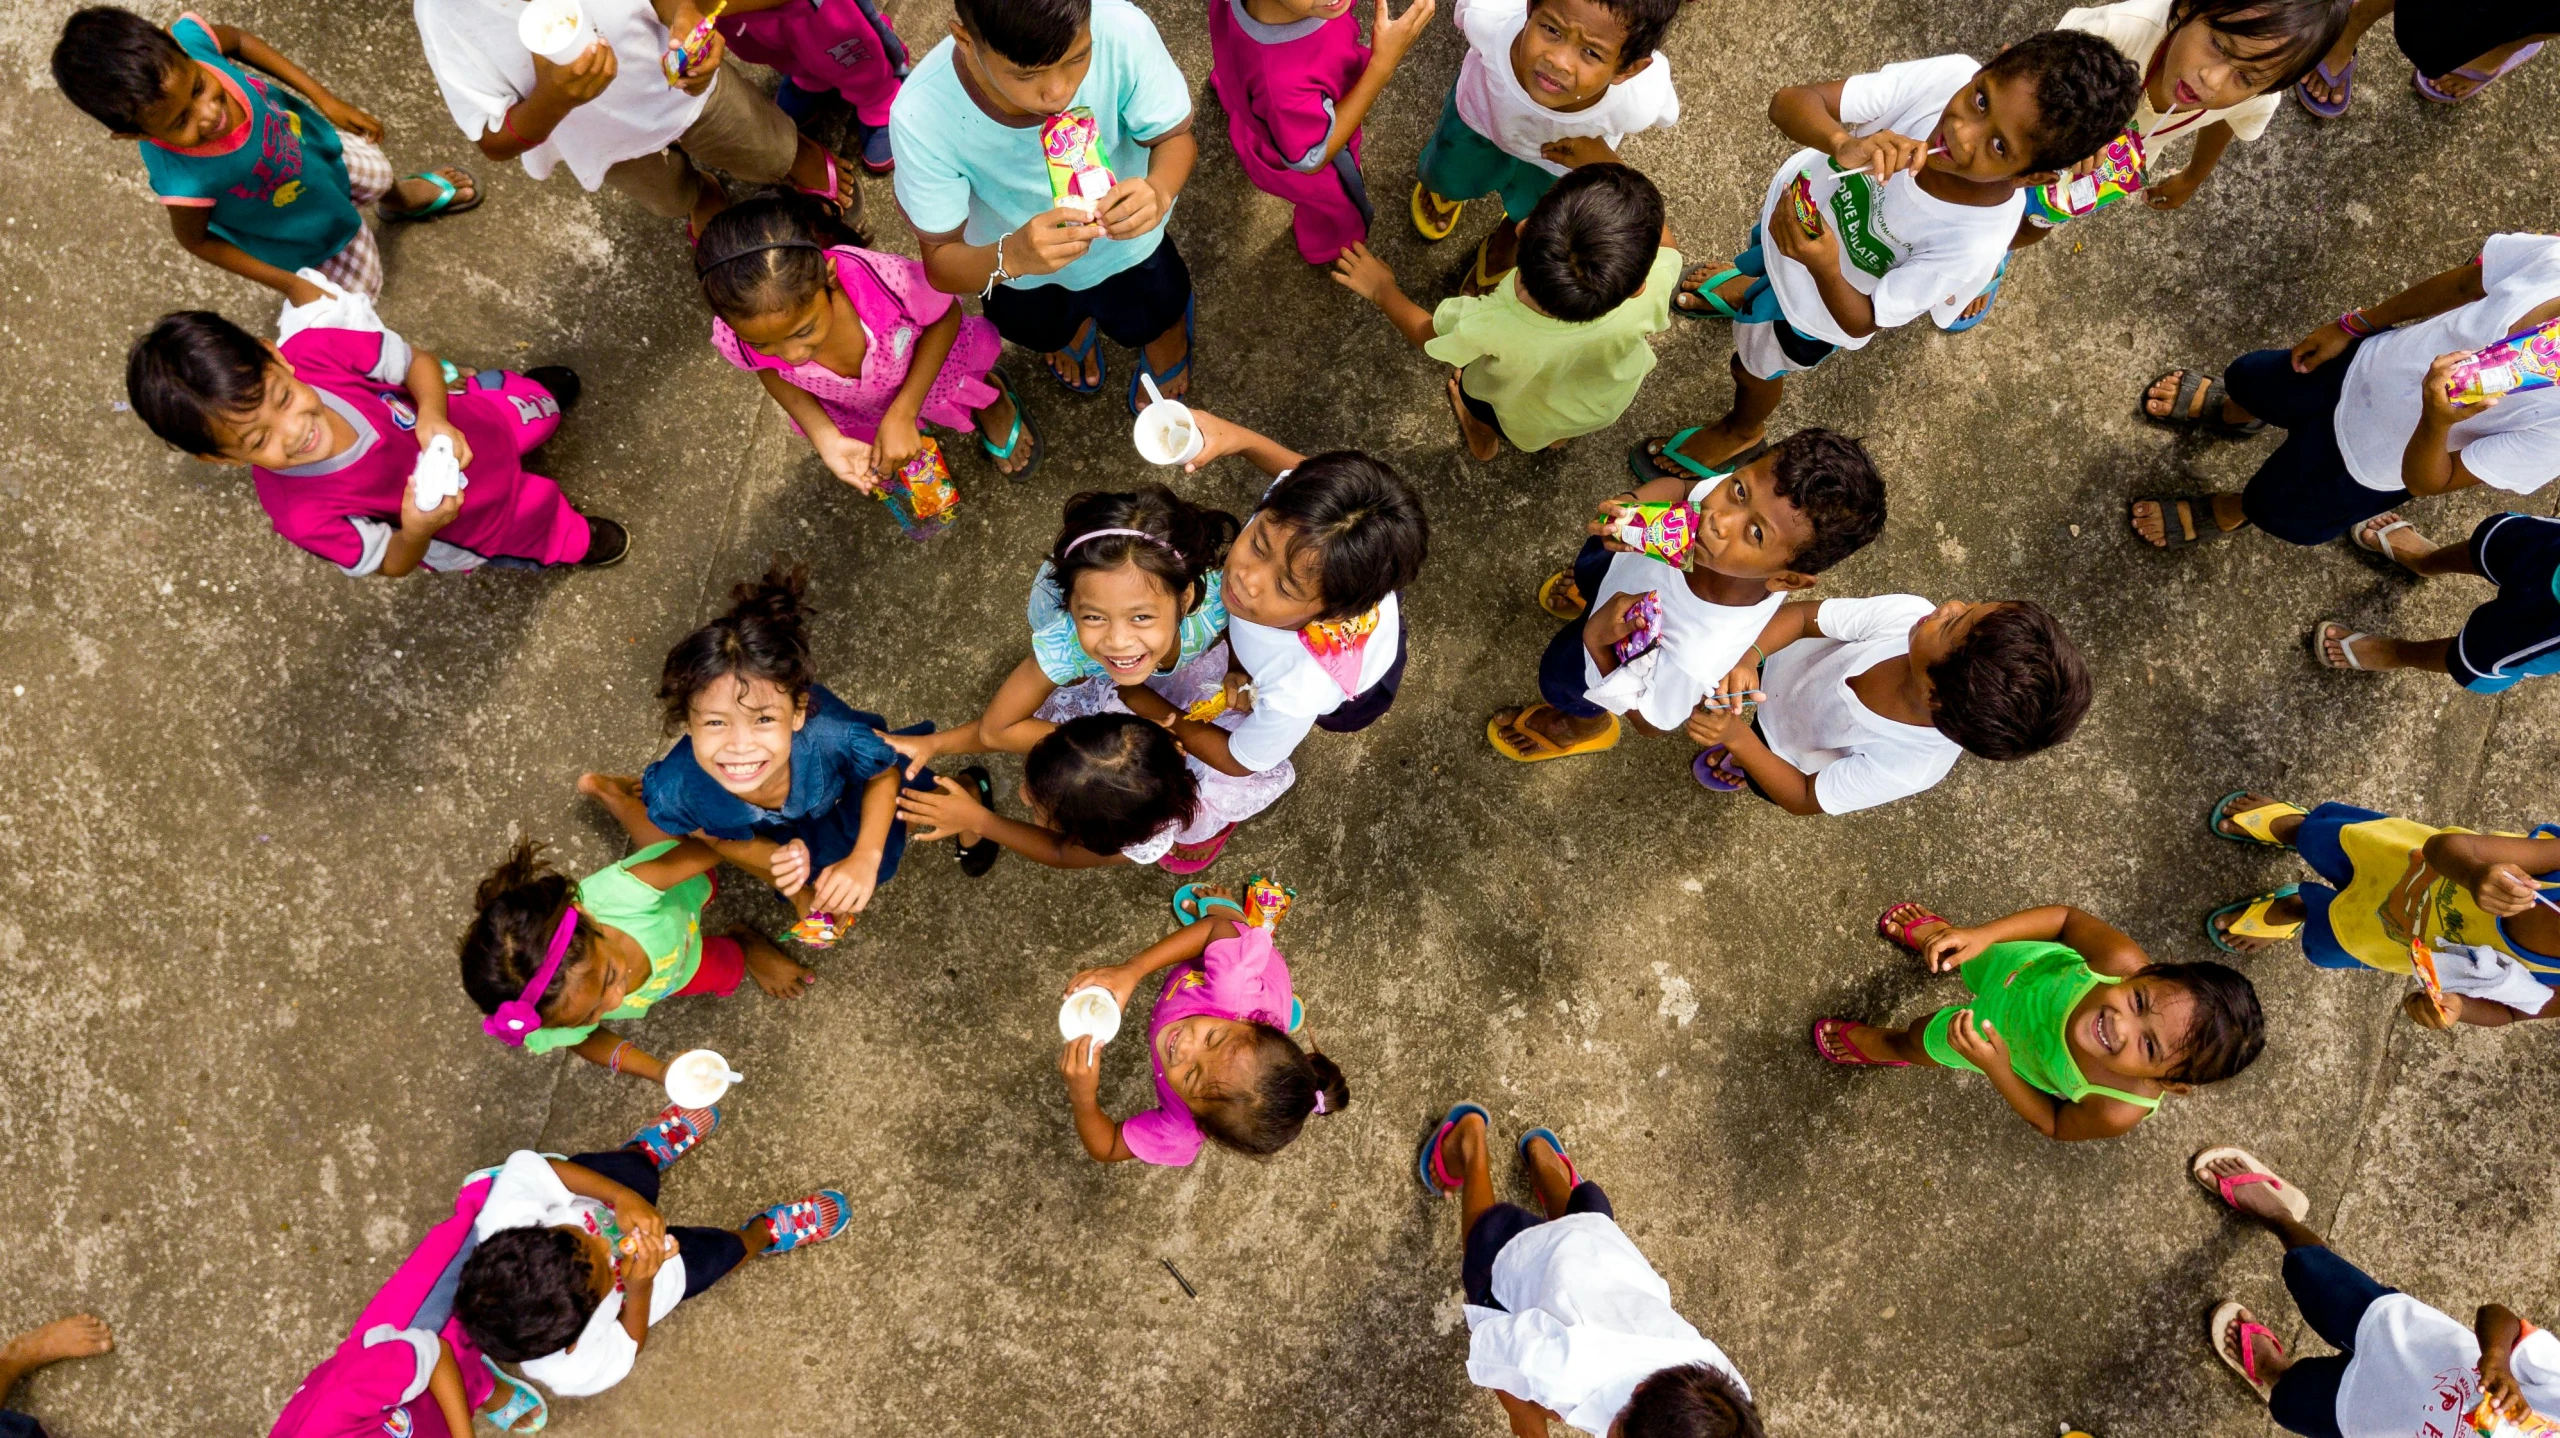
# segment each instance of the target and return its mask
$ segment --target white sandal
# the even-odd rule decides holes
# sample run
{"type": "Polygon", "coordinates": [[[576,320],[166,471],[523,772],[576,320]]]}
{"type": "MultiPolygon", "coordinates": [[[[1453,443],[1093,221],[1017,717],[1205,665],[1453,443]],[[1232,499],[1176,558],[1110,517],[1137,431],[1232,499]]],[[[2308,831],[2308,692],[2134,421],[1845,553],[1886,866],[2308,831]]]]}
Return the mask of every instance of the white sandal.
{"type": "Polygon", "coordinates": [[[2357,547],[2386,559],[2406,570],[2411,566],[2390,549],[2389,536],[2396,531],[2406,530],[2432,548],[2432,542],[2394,510],[2362,521],[2350,531],[2351,540],[2357,547]]]}
{"type": "Polygon", "coordinates": [[[2328,639],[2327,633],[2332,627],[2346,631],[2350,628],[2345,621],[2333,618],[2320,621],[2309,634],[2309,641],[2313,656],[2321,665],[2330,669],[2375,673],[2357,659],[2352,647],[2356,642],[2374,637],[2366,632],[2348,632],[2335,641],[2344,660],[2343,664],[2331,660],[2326,651],[2328,639]]]}

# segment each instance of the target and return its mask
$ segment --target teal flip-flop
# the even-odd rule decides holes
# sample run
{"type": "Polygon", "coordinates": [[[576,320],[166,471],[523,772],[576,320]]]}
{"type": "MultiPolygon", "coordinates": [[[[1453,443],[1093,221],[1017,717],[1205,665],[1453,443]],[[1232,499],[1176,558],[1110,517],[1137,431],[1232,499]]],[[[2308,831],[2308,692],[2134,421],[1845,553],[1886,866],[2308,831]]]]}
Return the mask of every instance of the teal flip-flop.
{"type": "Polygon", "coordinates": [[[1733,321],[1740,321],[1741,316],[1738,310],[1714,292],[1733,278],[1743,277],[1744,272],[1734,267],[1728,267],[1694,289],[1685,289],[1679,292],[1695,295],[1711,308],[1706,311],[1677,304],[1676,297],[1670,307],[1674,314],[1702,320],[1711,315],[1733,321]]]}
{"type": "Polygon", "coordinates": [[[496,1409],[483,1411],[479,1417],[502,1432],[528,1434],[539,1432],[548,1424],[547,1401],[530,1384],[501,1368],[483,1354],[480,1359],[497,1386],[508,1393],[507,1403],[496,1409]]]}
{"type": "Polygon", "coordinates": [[[1196,345],[1195,330],[1196,297],[1187,301],[1182,321],[1185,343],[1184,355],[1168,369],[1160,372],[1154,370],[1143,345],[1136,351],[1134,359],[1135,370],[1130,379],[1127,392],[1127,403],[1130,414],[1135,417],[1146,403],[1142,377],[1152,376],[1159,391],[1191,370],[1196,345]]]}
{"type": "Polygon", "coordinates": [[[999,391],[1013,403],[1013,424],[1002,448],[989,443],[983,430],[977,433],[977,442],[990,459],[1000,462],[1011,459],[1019,446],[1027,439],[1032,447],[1030,458],[1020,470],[1006,474],[1008,480],[1018,483],[1027,480],[1039,467],[1045,456],[1045,447],[1022,399],[1007,373],[1001,368],[990,369],[988,378],[999,391]]]}
{"type": "Polygon", "coordinates": [[[1988,285],[1981,291],[1978,297],[1982,302],[1982,307],[1969,318],[1962,318],[1944,327],[1946,333],[1962,333],[1978,325],[1990,315],[2009,265],[2009,257],[2004,255],[1988,285]]]}
{"type": "Polygon", "coordinates": [[[1233,910],[1240,920],[1245,910],[1237,900],[1221,895],[1204,895],[1199,891],[1209,886],[1199,883],[1186,883],[1176,890],[1172,900],[1172,911],[1177,921],[1185,924],[1196,923],[1206,916],[1207,908],[1221,906],[1233,910]]]}
{"type": "Polygon", "coordinates": [[[1490,1113],[1481,1106],[1471,1101],[1460,1101],[1449,1109],[1445,1117],[1427,1132],[1417,1152],[1417,1175],[1423,1186],[1436,1197],[1457,1191],[1462,1185],[1463,1179],[1449,1176],[1439,1161],[1439,1148],[1444,1137],[1465,1114],[1472,1113],[1482,1118],[1490,1128],[1490,1113]]]}
{"type": "Polygon", "coordinates": [[[377,207],[385,221],[424,221],[448,215],[464,213],[479,206],[486,199],[486,193],[469,171],[454,167],[472,187],[472,197],[466,201],[459,201],[460,191],[456,184],[440,172],[430,171],[403,177],[404,181],[409,179],[424,180],[439,191],[438,197],[422,207],[412,210],[396,210],[377,203],[377,207]]]}

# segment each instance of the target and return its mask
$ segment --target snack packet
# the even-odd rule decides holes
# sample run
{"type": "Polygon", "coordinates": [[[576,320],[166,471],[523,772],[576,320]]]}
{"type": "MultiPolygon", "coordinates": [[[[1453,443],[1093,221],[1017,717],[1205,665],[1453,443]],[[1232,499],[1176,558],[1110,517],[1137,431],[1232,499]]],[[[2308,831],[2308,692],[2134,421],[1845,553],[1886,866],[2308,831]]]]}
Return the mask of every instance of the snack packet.
{"type": "Polygon", "coordinates": [[[2457,1005],[2450,1005],[2435,962],[2431,946],[2424,937],[2413,935],[2410,942],[2412,970],[2439,1014],[2450,1017],[2459,1011],[2457,1005]]]}
{"type": "Polygon", "coordinates": [[[1823,233],[1824,226],[1819,207],[1812,198],[1811,185],[1812,175],[1810,170],[1799,174],[1788,190],[1793,219],[1807,240],[1819,239],[1823,233]]]}
{"type": "Polygon", "coordinates": [[[1650,650],[1659,642],[1661,635],[1661,600],[1657,591],[1646,591],[1636,597],[1627,610],[1627,619],[1634,626],[1630,633],[1613,644],[1612,651],[1621,664],[1629,663],[1650,650]]]}
{"type": "Polygon", "coordinates": [[[1117,181],[1103,160],[1096,119],[1088,107],[1078,106],[1042,121],[1040,134],[1052,196],[1061,207],[1082,212],[1089,217],[1095,214],[1101,199],[1117,181]]]}
{"type": "Polygon", "coordinates": [[[821,950],[831,947],[852,926],[849,922],[839,926],[834,916],[825,912],[814,912],[799,921],[785,932],[785,937],[813,950],[821,950]]]}
{"type": "Polygon", "coordinates": [[[2560,382],[2560,319],[2533,329],[2522,331],[2499,340],[2454,365],[2447,385],[2447,397],[2457,403],[2476,403],[2485,398],[2548,387],[2560,382]]]}
{"type": "Polygon", "coordinates": [[[1698,530],[1698,512],[1686,501],[1615,506],[1620,515],[1633,515],[1617,522],[1615,537],[1624,545],[1686,572],[1694,566],[1694,544],[1698,530]]]}
{"type": "Polygon", "coordinates": [[[1228,698],[1226,689],[1222,686],[1189,706],[1185,711],[1185,717],[1196,722],[1207,722],[1225,713],[1228,707],[1228,698]]]}
{"type": "Polygon", "coordinates": [[[884,479],[876,494],[910,538],[921,541],[941,534],[960,498],[937,439],[924,435],[919,453],[895,475],[884,479]]]}
{"type": "Polygon", "coordinates": [[[1257,873],[1248,880],[1243,894],[1246,924],[1272,931],[1291,906],[1296,891],[1257,873]]]}
{"type": "Polygon", "coordinates": [[[2085,216],[2140,190],[2145,184],[2147,159],[2143,138],[2130,126],[2099,153],[2095,166],[2086,175],[2068,176],[2028,192],[2027,217],[2046,228],[2085,216]]]}
{"type": "Polygon", "coordinates": [[[2550,1438],[2557,1430],[2537,1412],[2521,1423],[2501,1416],[2488,1398],[2483,1398],[2464,1418],[2471,1432],[2482,1438],[2550,1438]]]}
{"type": "Polygon", "coordinates": [[[671,84],[678,84],[690,77],[697,61],[707,46],[716,22],[724,10],[727,0],[718,0],[699,23],[680,39],[674,39],[661,57],[662,70],[671,84]]]}

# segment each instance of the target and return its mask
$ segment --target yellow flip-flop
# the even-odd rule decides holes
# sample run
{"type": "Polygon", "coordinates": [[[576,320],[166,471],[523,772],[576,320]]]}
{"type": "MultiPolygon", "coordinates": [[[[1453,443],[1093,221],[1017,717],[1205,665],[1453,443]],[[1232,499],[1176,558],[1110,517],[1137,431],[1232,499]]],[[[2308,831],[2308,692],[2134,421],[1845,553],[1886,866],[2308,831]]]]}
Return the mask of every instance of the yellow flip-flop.
{"type": "Polygon", "coordinates": [[[1567,605],[1559,596],[1561,590],[1574,583],[1571,569],[1560,569],[1549,576],[1541,585],[1537,593],[1538,606],[1545,612],[1561,621],[1568,622],[1582,618],[1588,611],[1588,603],[1567,605]]]}
{"type": "Polygon", "coordinates": [[[2235,790],[2219,799],[2208,815],[2208,832],[2229,842],[2255,843],[2278,848],[2292,847],[2275,838],[2272,826],[2277,819],[2288,815],[2306,819],[2309,812],[2300,805],[2280,800],[2272,800],[2243,811],[2231,812],[2228,807],[2250,791],[2235,790]],[[2243,830],[2246,838],[2224,832],[2221,825],[2225,820],[2243,830]]]}
{"type": "Polygon", "coordinates": [[[2226,953],[2241,954],[2249,952],[2228,942],[2231,936],[2280,942],[2297,938],[2305,926],[2305,920],[2270,922],[2268,915],[2274,904],[2299,894],[2299,883],[2286,885],[2274,891],[2224,905],[2209,912],[2203,920],[2204,935],[2216,948],[2226,953]],[[2215,920],[2230,913],[2237,913],[2227,928],[2217,928],[2215,920]]]}
{"type": "Polygon", "coordinates": [[[1413,222],[1418,233],[1428,242],[1436,242],[1446,239],[1455,229],[1463,212],[1465,201],[1449,202],[1429,191],[1424,183],[1417,181],[1412,192],[1410,209],[1413,222]],[[1442,205],[1446,206],[1444,218],[1432,219],[1432,211],[1442,205]]]}
{"type": "Polygon", "coordinates": [[[1527,763],[1600,752],[1614,747],[1620,740],[1623,727],[1615,715],[1611,715],[1606,729],[1592,738],[1569,745],[1560,745],[1528,727],[1527,720],[1540,710],[1552,711],[1552,707],[1541,701],[1521,708],[1509,726],[1534,746],[1535,751],[1527,751],[1507,741],[1503,735],[1504,723],[1498,716],[1488,721],[1486,732],[1489,742],[1496,751],[1511,760],[1527,763]]]}
{"type": "Polygon", "coordinates": [[[1489,271],[1487,262],[1492,231],[1488,233],[1474,250],[1468,274],[1462,281],[1459,291],[1460,296],[1479,296],[1491,293],[1511,271],[1507,268],[1497,272],[1489,271]]]}

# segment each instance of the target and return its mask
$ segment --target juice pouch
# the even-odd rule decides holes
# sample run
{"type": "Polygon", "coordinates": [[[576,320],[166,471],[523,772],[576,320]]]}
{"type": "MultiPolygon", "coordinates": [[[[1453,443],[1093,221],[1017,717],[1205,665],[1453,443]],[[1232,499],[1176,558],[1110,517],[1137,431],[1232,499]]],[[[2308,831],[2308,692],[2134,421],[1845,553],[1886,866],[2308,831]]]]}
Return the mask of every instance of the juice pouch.
{"type": "Polygon", "coordinates": [[[925,435],[919,453],[895,475],[883,481],[877,494],[909,537],[920,541],[939,535],[960,498],[937,439],[925,435]]]}
{"type": "Polygon", "coordinates": [[[2485,1396],[2464,1418],[2469,1430],[2481,1438],[2551,1438],[2555,1430],[2537,1411],[2521,1424],[2498,1413],[2485,1396]]]}
{"type": "Polygon", "coordinates": [[[1694,507],[1685,502],[1617,506],[1621,513],[1632,512],[1633,518],[1620,521],[1615,537],[1626,546],[1687,572],[1692,568],[1699,515],[1694,507]]]}
{"type": "Polygon", "coordinates": [[[1101,153],[1097,123],[1090,108],[1078,106],[1044,120],[1039,130],[1052,196],[1061,207],[1094,215],[1102,198],[1116,182],[1101,153]]]}
{"type": "Polygon", "coordinates": [[[686,35],[674,39],[661,57],[662,70],[671,84],[679,84],[691,76],[728,1],[718,0],[701,21],[686,35]]]}
{"type": "Polygon", "coordinates": [[[1658,592],[1648,591],[1637,596],[1627,610],[1627,619],[1634,626],[1630,633],[1613,644],[1612,651],[1621,664],[1629,663],[1650,650],[1659,642],[1661,635],[1661,604],[1658,592]]]}
{"type": "Polygon", "coordinates": [[[2092,170],[2084,175],[2070,176],[2028,192],[2028,217],[2048,227],[2091,214],[2143,188],[2147,159],[2144,142],[2139,134],[2129,127],[2101,151],[2092,170]]]}
{"type": "Polygon", "coordinates": [[[1185,711],[1185,717],[1196,722],[1208,722],[1225,713],[1230,702],[1224,686],[1190,705],[1185,711]]]}
{"type": "Polygon", "coordinates": [[[1295,892],[1258,873],[1249,879],[1244,892],[1245,921],[1249,925],[1272,931],[1291,906],[1295,892]]]}
{"type": "Polygon", "coordinates": [[[2560,319],[2511,335],[2478,351],[2453,367],[2447,389],[2448,398],[2457,403],[2476,403],[2485,398],[2549,387],[2560,381],[2560,319]]]}
{"type": "Polygon", "coordinates": [[[1788,190],[1793,219],[1807,240],[1819,239],[1823,233],[1824,227],[1819,208],[1812,197],[1811,186],[1812,176],[1809,170],[1799,174],[1788,190]]]}

